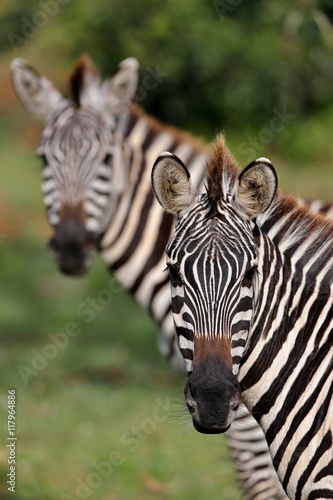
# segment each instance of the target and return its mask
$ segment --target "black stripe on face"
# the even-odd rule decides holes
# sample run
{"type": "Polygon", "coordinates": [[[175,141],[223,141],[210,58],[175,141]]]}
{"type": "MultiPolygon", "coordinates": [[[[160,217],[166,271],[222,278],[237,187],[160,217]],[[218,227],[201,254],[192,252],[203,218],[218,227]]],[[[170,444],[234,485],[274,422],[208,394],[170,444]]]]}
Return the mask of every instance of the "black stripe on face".
{"type": "Polygon", "coordinates": [[[186,349],[182,348],[180,349],[182,354],[184,358],[185,359],[189,360],[193,360],[193,351],[190,349],[186,349]]]}
{"type": "Polygon", "coordinates": [[[42,168],[45,168],[48,164],[48,162],[45,154],[43,153],[39,154],[38,155],[42,162],[42,168]]]}
{"type": "Polygon", "coordinates": [[[97,179],[103,182],[109,182],[110,180],[110,178],[105,176],[106,175],[100,174],[99,173],[96,177],[96,179],[97,179]]]}

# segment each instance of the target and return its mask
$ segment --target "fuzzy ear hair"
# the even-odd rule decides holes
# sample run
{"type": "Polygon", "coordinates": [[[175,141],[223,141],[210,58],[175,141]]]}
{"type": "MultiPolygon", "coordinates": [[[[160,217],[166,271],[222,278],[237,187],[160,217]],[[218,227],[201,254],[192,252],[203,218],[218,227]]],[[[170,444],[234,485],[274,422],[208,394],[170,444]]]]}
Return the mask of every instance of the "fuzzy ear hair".
{"type": "Polygon", "coordinates": [[[152,185],[155,196],[161,205],[167,212],[171,212],[173,215],[180,216],[189,209],[195,200],[195,192],[191,184],[190,175],[187,169],[178,157],[168,152],[164,152],[156,160],[152,170],[152,185]]]}
{"type": "Polygon", "coordinates": [[[114,113],[121,113],[132,101],[136,92],[138,83],[139,73],[139,64],[136,58],[131,57],[124,60],[119,64],[119,68],[116,74],[112,78],[108,84],[109,86],[107,102],[110,111],[114,113]]]}
{"type": "Polygon", "coordinates": [[[56,106],[63,98],[61,94],[52,84],[49,80],[39,74],[23,60],[19,58],[12,60],[11,67],[12,83],[18,97],[25,108],[30,112],[37,117],[46,119],[56,106]]]}
{"type": "Polygon", "coordinates": [[[251,163],[243,170],[238,179],[238,183],[235,188],[234,201],[237,209],[244,213],[250,218],[254,218],[263,213],[268,209],[274,198],[277,188],[277,176],[274,167],[268,159],[264,158],[259,158],[251,163]]]}

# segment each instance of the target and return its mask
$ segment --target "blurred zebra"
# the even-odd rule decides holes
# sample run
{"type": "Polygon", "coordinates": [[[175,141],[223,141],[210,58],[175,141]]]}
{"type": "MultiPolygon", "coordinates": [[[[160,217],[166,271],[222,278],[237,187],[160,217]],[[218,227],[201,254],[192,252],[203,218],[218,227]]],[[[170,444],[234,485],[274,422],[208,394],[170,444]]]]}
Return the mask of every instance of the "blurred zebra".
{"type": "MultiPolygon", "coordinates": [[[[88,270],[94,250],[98,250],[107,266],[124,286],[154,319],[160,328],[159,345],[162,354],[174,364],[184,366],[175,337],[168,288],[168,277],[161,271],[164,261],[164,249],[173,231],[173,220],[171,214],[165,214],[153,197],[150,182],[150,171],[157,154],[166,149],[173,151],[188,165],[196,187],[202,185],[205,163],[209,148],[187,135],[172,128],[163,126],[131,103],[138,83],[138,62],[133,58],[124,60],[111,80],[102,81],[88,58],[81,58],[70,79],[71,99],[65,99],[49,80],[39,74],[23,60],[15,59],[12,64],[12,80],[19,98],[30,112],[46,121],[38,151],[44,163],[42,187],[48,219],[55,232],[48,246],[62,273],[73,275],[82,274],[88,270]]],[[[285,498],[275,474],[261,429],[248,413],[244,413],[228,435],[245,498],[270,499],[274,497],[285,498]]]]}
{"type": "Polygon", "coordinates": [[[221,135],[207,165],[207,192],[202,195],[197,194],[195,185],[191,185],[190,174],[180,159],[169,153],[161,154],[153,167],[152,180],[155,193],[163,208],[176,217],[176,231],[166,251],[171,284],[172,308],[180,347],[186,363],[189,377],[185,387],[185,399],[195,428],[202,433],[222,433],[229,428],[237,413],[241,399],[263,428],[276,471],[289,498],[300,499],[333,499],[333,221],[320,215],[314,215],[295,198],[277,192],[277,177],[272,164],[265,158],[256,159],[241,174],[221,135]]]}

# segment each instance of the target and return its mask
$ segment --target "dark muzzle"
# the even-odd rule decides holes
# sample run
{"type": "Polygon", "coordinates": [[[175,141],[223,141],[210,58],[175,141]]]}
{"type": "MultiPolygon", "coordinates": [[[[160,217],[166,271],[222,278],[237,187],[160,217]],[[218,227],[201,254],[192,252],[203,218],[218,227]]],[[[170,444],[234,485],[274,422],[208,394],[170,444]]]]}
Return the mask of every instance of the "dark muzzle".
{"type": "Polygon", "coordinates": [[[227,431],[236,415],[240,402],[240,385],[236,378],[231,371],[216,360],[205,366],[201,365],[195,367],[186,384],[185,389],[185,398],[188,409],[192,417],[194,426],[197,431],[210,434],[223,433],[227,431]]]}
{"type": "Polygon", "coordinates": [[[89,268],[89,264],[95,248],[95,243],[93,234],[85,229],[81,221],[74,217],[70,217],[63,218],[57,227],[54,235],[50,240],[48,244],[48,248],[51,255],[56,261],[61,272],[68,275],[82,275],[86,273],[89,268]]]}

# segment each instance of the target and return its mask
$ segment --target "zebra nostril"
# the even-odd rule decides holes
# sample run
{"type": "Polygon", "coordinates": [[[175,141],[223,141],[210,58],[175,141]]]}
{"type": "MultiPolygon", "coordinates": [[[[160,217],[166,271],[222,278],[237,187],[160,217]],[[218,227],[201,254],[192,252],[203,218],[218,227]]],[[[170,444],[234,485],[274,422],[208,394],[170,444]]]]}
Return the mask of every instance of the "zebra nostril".
{"type": "Polygon", "coordinates": [[[232,411],[237,411],[239,408],[239,402],[231,402],[230,407],[232,411]]]}
{"type": "Polygon", "coordinates": [[[49,251],[51,255],[55,256],[59,255],[60,251],[60,250],[59,246],[54,237],[50,239],[47,246],[48,250],[49,251]]]}
{"type": "Polygon", "coordinates": [[[95,247],[95,239],[93,233],[89,232],[87,235],[86,241],[84,245],[85,251],[89,253],[93,251],[95,247]]]}
{"type": "Polygon", "coordinates": [[[197,407],[197,404],[195,400],[191,391],[191,387],[190,384],[188,384],[185,390],[185,399],[187,404],[188,410],[189,408],[190,413],[194,413],[197,407]]]}

